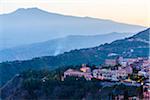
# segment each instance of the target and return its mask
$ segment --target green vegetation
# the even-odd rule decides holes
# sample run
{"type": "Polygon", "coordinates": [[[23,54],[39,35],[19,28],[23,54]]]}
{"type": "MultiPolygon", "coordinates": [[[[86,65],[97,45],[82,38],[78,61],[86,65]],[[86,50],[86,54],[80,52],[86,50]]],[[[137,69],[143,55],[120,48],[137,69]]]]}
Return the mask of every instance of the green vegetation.
{"type": "MultiPolygon", "coordinates": [[[[50,99],[55,100],[62,99],[76,100],[80,100],[84,98],[84,99],[89,100],[99,100],[107,99],[112,100],[115,96],[122,95],[126,98],[127,98],[130,96],[135,96],[139,95],[140,91],[140,87],[134,86],[128,86],[123,84],[119,84],[109,85],[107,85],[111,83],[107,82],[105,84],[101,84],[104,82],[97,80],[94,79],[90,81],[86,81],[85,78],[81,77],[82,78],[76,77],[69,77],[65,78],[62,82],[61,78],[63,71],[67,69],[65,68],[58,68],[58,69],[51,71],[44,69],[46,70],[38,70],[40,71],[33,70],[29,70],[21,73],[20,76],[22,78],[22,82],[17,84],[22,87],[14,87],[18,89],[15,92],[17,93],[17,97],[16,95],[12,98],[17,99],[21,98],[28,99],[33,99],[31,100],[38,99],[50,99]]],[[[4,95],[3,98],[5,99],[4,95]]]]}

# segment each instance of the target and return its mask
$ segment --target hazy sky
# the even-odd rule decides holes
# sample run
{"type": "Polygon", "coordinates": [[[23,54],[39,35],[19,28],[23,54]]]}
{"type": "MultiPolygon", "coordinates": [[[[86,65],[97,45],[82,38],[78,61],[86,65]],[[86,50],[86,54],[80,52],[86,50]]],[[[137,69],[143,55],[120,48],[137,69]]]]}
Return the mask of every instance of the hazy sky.
{"type": "Polygon", "coordinates": [[[136,24],[140,25],[149,26],[150,24],[150,7],[147,5],[150,4],[150,0],[0,0],[0,14],[11,12],[19,8],[26,8],[37,7],[44,10],[51,12],[54,12],[68,15],[79,16],[87,16],[92,17],[105,19],[109,19],[121,22],[132,24],[136,24]]]}

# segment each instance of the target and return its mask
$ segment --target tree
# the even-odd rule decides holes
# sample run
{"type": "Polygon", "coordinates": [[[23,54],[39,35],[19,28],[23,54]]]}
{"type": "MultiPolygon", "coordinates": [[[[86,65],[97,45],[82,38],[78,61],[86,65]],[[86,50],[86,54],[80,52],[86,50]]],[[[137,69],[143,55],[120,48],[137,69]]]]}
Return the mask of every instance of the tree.
{"type": "Polygon", "coordinates": [[[129,94],[128,96],[128,91],[129,90],[125,89],[124,94],[124,100],[128,100],[129,94]]]}

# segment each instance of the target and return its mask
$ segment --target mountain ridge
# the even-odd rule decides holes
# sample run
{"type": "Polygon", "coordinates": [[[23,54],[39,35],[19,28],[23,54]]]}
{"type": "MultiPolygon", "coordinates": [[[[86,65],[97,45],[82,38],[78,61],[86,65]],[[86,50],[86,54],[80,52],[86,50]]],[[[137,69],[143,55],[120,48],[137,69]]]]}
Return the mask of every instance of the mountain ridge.
{"type": "Polygon", "coordinates": [[[13,13],[6,14],[0,15],[0,25],[1,26],[0,33],[1,37],[2,35],[2,40],[0,40],[4,43],[0,43],[0,49],[4,48],[8,48],[16,46],[28,44],[45,41],[51,39],[59,38],[62,37],[70,35],[89,35],[104,34],[114,32],[120,32],[118,33],[127,32],[134,33],[142,30],[146,27],[127,24],[119,23],[114,21],[98,19],[94,18],[84,17],[78,17],[65,15],[47,12],[37,8],[27,9],[20,9],[20,10],[13,13]]]}
{"type": "Polygon", "coordinates": [[[80,16],[76,16],[64,14],[59,13],[51,12],[45,10],[39,9],[38,7],[35,7],[31,8],[20,8],[12,12],[4,14],[0,14],[1,15],[5,15],[9,14],[13,13],[11,14],[16,13],[24,11],[27,11],[34,10],[38,12],[39,11],[44,13],[48,13],[58,16],[62,15],[60,16],[74,17],[79,18],[92,19],[96,20],[109,21],[116,22],[122,24],[133,25],[142,27],[146,27],[145,26],[133,24],[131,24],[120,22],[109,19],[105,19],[92,17],[86,16],[82,17],[80,16]]]}
{"type": "Polygon", "coordinates": [[[22,60],[25,60],[30,59],[35,57],[46,56],[53,56],[57,55],[61,53],[67,52],[71,50],[77,49],[88,48],[100,45],[100,44],[109,43],[115,40],[120,39],[124,39],[122,38],[128,37],[133,35],[133,33],[119,33],[113,32],[115,33],[109,33],[105,35],[87,35],[89,36],[81,35],[70,35],[63,38],[54,39],[43,42],[31,44],[29,45],[20,46],[12,48],[1,50],[0,49],[1,62],[4,61],[22,60]],[[80,45],[78,44],[79,42],[80,44],[80,45]]]}

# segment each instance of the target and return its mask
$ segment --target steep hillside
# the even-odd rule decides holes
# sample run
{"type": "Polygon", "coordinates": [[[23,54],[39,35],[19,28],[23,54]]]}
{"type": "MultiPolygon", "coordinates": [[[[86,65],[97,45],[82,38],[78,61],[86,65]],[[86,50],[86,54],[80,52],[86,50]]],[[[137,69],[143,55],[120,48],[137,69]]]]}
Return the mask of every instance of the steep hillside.
{"type": "Polygon", "coordinates": [[[70,51],[71,52],[66,52],[63,54],[62,54],[55,56],[49,56],[45,57],[35,58],[31,60],[22,61],[6,62],[0,64],[0,69],[1,85],[5,83],[12,77],[16,74],[28,69],[40,69],[47,68],[52,69],[58,67],[72,65],[76,65],[84,63],[95,64],[102,64],[105,59],[110,57],[109,54],[111,53],[115,53],[116,55],[120,55],[124,57],[132,57],[130,58],[137,57],[148,57],[149,55],[149,37],[145,37],[148,36],[149,36],[149,29],[143,31],[138,33],[139,34],[132,36],[134,37],[127,38],[120,40],[115,41],[109,44],[106,44],[102,45],[92,48],[83,49],[70,51]]]}
{"type": "Polygon", "coordinates": [[[61,81],[60,79],[60,75],[61,73],[62,75],[64,70],[62,68],[52,71],[43,70],[37,71],[31,70],[24,72],[19,75],[16,76],[9,81],[6,85],[1,88],[0,89],[1,96],[0,96],[2,100],[36,100],[75,100],[80,100],[84,99],[85,100],[89,100],[89,98],[92,100],[102,99],[103,100],[109,100],[113,95],[117,95],[121,94],[124,95],[124,92],[127,91],[128,95],[125,96],[137,96],[141,93],[140,88],[140,87],[135,85],[131,86],[127,84],[123,83],[111,83],[107,82],[103,83],[102,81],[98,81],[90,80],[92,81],[87,81],[83,78],[78,78],[78,80],[75,79],[78,77],[68,77],[63,80],[65,81],[61,81]]]}

